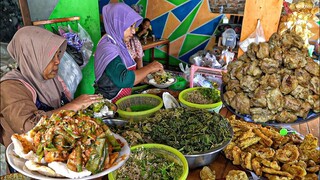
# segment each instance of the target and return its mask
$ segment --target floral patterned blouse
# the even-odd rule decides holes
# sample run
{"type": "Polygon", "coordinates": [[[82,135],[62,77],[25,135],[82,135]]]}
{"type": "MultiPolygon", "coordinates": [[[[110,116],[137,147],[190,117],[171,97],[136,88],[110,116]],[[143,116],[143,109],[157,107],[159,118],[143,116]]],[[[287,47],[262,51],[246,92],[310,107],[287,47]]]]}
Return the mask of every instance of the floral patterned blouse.
{"type": "Polygon", "coordinates": [[[139,40],[136,36],[133,36],[133,37],[130,41],[126,43],[127,48],[132,58],[135,60],[136,58],[141,59],[144,55],[142,48],[141,42],[139,40]]]}

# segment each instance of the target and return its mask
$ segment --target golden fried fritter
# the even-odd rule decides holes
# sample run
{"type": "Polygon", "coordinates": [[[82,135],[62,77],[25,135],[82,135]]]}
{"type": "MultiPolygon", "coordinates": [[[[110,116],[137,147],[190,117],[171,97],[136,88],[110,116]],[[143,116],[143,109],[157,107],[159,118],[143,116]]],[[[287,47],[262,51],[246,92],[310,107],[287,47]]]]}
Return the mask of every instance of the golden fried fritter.
{"type": "Polygon", "coordinates": [[[201,180],[215,180],[216,178],[215,171],[212,171],[208,166],[204,166],[200,172],[200,176],[201,180]]]}
{"type": "Polygon", "coordinates": [[[248,177],[244,171],[238,170],[233,170],[229,171],[226,177],[226,180],[248,180],[248,177]]]}
{"type": "Polygon", "coordinates": [[[298,176],[299,177],[303,177],[307,174],[306,170],[302,167],[292,164],[293,165],[285,164],[282,166],[282,170],[283,170],[290,173],[291,174],[296,177],[298,176]]]}
{"type": "Polygon", "coordinates": [[[296,146],[292,144],[286,144],[285,146],[277,150],[275,155],[276,159],[283,163],[293,162],[294,161],[298,159],[299,155],[300,154],[298,149],[297,146],[296,146]]]}

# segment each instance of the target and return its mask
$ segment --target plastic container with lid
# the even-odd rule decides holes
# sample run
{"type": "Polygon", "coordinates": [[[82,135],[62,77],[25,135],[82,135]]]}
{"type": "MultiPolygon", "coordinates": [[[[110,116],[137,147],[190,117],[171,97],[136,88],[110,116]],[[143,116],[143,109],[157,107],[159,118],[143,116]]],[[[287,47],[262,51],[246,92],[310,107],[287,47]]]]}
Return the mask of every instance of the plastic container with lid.
{"type": "Polygon", "coordinates": [[[236,40],[237,36],[236,32],[231,28],[230,28],[226,30],[225,30],[222,35],[222,43],[223,45],[231,48],[231,49],[235,48],[236,44],[236,40]]]}

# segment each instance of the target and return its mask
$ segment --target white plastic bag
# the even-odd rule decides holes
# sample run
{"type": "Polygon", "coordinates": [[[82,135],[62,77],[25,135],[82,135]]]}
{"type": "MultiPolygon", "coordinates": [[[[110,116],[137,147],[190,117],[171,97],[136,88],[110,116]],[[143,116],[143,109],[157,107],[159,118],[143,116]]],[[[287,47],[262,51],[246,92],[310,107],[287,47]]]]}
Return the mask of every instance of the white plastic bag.
{"type": "Polygon", "coordinates": [[[82,72],[79,66],[67,52],[65,52],[62,58],[61,58],[59,67],[58,74],[63,80],[65,83],[71,94],[72,98],[74,97],[74,94],[82,78],[82,72]]]}
{"type": "Polygon", "coordinates": [[[188,80],[189,80],[190,74],[190,69],[187,64],[184,69],[183,63],[179,63],[180,70],[183,72],[183,78],[187,79],[188,80]]]}
{"type": "Polygon", "coordinates": [[[222,62],[223,62],[224,67],[223,65],[222,69],[227,69],[227,65],[234,60],[234,58],[235,54],[227,49],[225,49],[224,51],[223,49],[221,56],[220,55],[221,61],[222,62]]]}
{"type": "Polygon", "coordinates": [[[245,52],[246,52],[248,47],[251,43],[255,43],[257,44],[261,42],[265,42],[266,41],[264,33],[262,26],[260,22],[260,19],[258,19],[257,25],[255,31],[249,35],[250,36],[243,41],[239,43],[241,49],[245,52]]]}

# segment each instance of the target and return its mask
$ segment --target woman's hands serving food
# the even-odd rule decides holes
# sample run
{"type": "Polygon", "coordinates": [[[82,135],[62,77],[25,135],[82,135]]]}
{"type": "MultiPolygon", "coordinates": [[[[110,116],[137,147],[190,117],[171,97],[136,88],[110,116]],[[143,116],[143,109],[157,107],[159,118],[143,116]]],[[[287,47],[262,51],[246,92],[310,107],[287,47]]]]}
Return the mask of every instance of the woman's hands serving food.
{"type": "Polygon", "coordinates": [[[87,94],[83,94],[81,95],[69,103],[57,109],[53,110],[53,113],[56,113],[62,110],[71,110],[76,111],[88,108],[91,104],[95,103],[100,102],[104,99],[103,98],[101,95],[95,94],[91,95],[87,94]]]}

